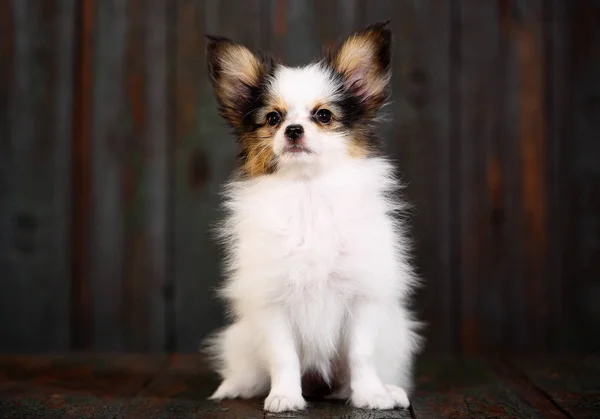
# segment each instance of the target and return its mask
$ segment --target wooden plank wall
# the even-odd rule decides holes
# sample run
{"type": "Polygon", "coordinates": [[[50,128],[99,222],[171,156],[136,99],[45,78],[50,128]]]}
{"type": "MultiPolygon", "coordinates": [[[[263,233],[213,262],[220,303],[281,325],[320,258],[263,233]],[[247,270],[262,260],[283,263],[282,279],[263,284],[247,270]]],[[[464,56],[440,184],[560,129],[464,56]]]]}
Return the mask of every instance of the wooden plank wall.
{"type": "Polygon", "coordinates": [[[165,332],[165,297],[167,233],[168,141],[170,134],[168,90],[167,21],[169,17],[166,0],[141,1],[137,0],[96,1],[92,75],[91,138],[91,189],[89,282],[92,298],[92,328],[90,344],[96,350],[164,350],[165,332]]]}
{"type": "Polygon", "coordinates": [[[219,187],[234,167],[236,146],[219,117],[206,73],[204,33],[228,36],[252,47],[271,50],[289,64],[297,66],[319,55],[321,47],[366,24],[391,17],[395,36],[392,119],[381,127],[390,154],[397,160],[407,184],[406,197],[416,206],[412,216],[416,263],[426,283],[417,300],[419,315],[427,321],[428,350],[457,352],[564,351],[588,352],[600,349],[600,198],[600,5],[600,1],[480,0],[248,0],[0,0],[0,351],[94,350],[99,351],[195,351],[205,335],[223,322],[223,307],[213,298],[219,275],[220,251],[211,238],[210,227],[218,217],[219,187]]]}
{"type": "Polygon", "coordinates": [[[0,348],[9,351],[61,350],[70,345],[70,264],[69,207],[72,195],[69,170],[73,88],[75,0],[25,1],[0,1],[0,348]]]}

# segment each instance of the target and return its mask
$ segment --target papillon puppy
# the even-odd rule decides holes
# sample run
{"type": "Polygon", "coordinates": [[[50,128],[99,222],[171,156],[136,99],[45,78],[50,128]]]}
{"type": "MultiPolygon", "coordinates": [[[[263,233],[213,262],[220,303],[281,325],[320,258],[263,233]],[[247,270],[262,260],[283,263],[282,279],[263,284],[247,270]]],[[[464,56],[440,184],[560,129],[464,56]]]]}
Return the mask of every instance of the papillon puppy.
{"type": "Polygon", "coordinates": [[[382,154],[376,126],[389,94],[392,34],[385,21],[356,32],[326,53],[320,61],[298,68],[288,67],[225,38],[209,36],[207,50],[209,73],[221,114],[233,129],[240,146],[239,169],[224,188],[224,220],[217,227],[227,252],[224,284],[220,292],[230,310],[231,324],[211,337],[208,347],[222,380],[212,399],[265,397],[264,410],[271,412],[291,411],[306,408],[306,398],[320,381],[328,391],[327,397],[348,400],[356,408],[387,409],[408,407],[412,365],[421,341],[417,324],[407,304],[417,282],[408,257],[408,244],[400,216],[405,206],[398,197],[399,184],[392,165],[382,154]]]}

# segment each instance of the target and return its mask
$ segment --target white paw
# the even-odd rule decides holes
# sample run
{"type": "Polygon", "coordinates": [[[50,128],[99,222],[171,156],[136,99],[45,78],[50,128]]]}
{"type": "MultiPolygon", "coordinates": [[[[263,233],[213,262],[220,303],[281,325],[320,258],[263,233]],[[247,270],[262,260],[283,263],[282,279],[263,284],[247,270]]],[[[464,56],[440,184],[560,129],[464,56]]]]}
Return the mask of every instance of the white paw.
{"type": "Polygon", "coordinates": [[[301,394],[297,395],[279,394],[275,394],[271,393],[265,400],[264,406],[264,410],[271,412],[281,412],[288,411],[303,410],[306,406],[306,402],[303,398],[301,394]]]}
{"type": "Polygon", "coordinates": [[[395,405],[395,402],[390,393],[385,388],[381,387],[380,388],[368,389],[363,389],[360,391],[353,391],[351,398],[351,404],[355,407],[364,409],[387,410],[394,409],[395,405]]]}
{"type": "Polygon", "coordinates": [[[407,394],[402,388],[392,385],[385,385],[386,389],[391,396],[395,403],[395,406],[401,408],[407,408],[411,405],[407,394]]]}

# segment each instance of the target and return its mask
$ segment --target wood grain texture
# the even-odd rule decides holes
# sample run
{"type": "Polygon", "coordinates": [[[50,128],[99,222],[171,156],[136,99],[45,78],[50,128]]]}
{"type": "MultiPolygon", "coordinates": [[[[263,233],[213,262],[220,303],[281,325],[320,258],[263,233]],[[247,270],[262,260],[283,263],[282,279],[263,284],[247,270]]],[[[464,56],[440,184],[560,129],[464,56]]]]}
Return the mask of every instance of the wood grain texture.
{"type": "Polygon", "coordinates": [[[75,20],[75,68],[73,94],[72,147],[71,161],[72,173],[71,185],[73,193],[72,205],[71,242],[70,262],[71,266],[71,348],[75,350],[90,349],[92,336],[92,314],[91,300],[89,235],[91,210],[90,204],[91,168],[92,114],[93,68],[93,46],[94,14],[95,0],[87,0],[80,3],[75,20]]]}
{"type": "Polygon", "coordinates": [[[570,180],[568,166],[572,157],[569,152],[569,141],[568,120],[570,112],[567,108],[570,91],[567,78],[569,73],[568,62],[570,37],[568,35],[567,3],[557,1],[547,2],[545,9],[545,37],[547,72],[546,82],[547,98],[547,124],[548,144],[546,149],[548,181],[547,219],[548,255],[547,280],[555,287],[548,297],[554,309],[549,318],[554,332],[548,336],[548,349],[555,351],[565,346],[566,317],[564,316],[566,299],[564,293],[565,260],[572,251],[572,246],[565,246],[565,238],[572,226],[573,221],[567,210],[569,202],[563,199],[568,193],[570,180]]]}
{"type": "Polygon", "coordinates": [[[550,293],[546,267],[547,261],[547,221],[546,146],[546,124],[544,106],[546,100],[544,88],[546,74],[542,25],[543,14],[542,1],[531,1],[522,10],[517,12],[515,34],[517,45],[517,70],[520,88],[518,100],[520,110],[518,135],[521,170],[521,211],[524,265],[522,275],[527,279],[521,289],[524,297],[525,327],[528,331],[519,342],[523,350],[539,350],[544,347],[548,332],[548,315],[551,310],[548,297],[550,293]]]}
{"type": "Polygon", "coordinates": [[[413,399],[413,407],[417,418],[437,419],[448,418],[469,418],[492,417],[501,419],[518,418],[567,418],[548,399],[538,395],[533,388],[516,386],[514,382],[497,373],[494,363],[484,358],[471,357],[467,358],[450,357],[440,358],[436,357],[420,364],[417,370],[417,390],[413,399]]]}
{"type": "Polygon", "coordinates": [[[273,0],[272,3],[275,10],[269,14],[270,20],[264,22],[271,30],[271,47],[278,58],[288,65],[293,66],[303,65],[317,58],[321,50],[315,23],[316,13],[321,3],[315,0],[273,0]]]}
{"type": "Polygon", "coordinates": [[[92,216],[90,276],[93,296],[93,349],[161,351],[165,349],[165,299],[163,293],[166,271],[168,173],[167,168],[168,105],[167,99],[167,1],[143,2],[132,0],[125,2],[103,2],[97,6],[94,54],[95,69],[94,80],[92,216]]]}
{"type": "Polygon", "coordinates": [[[145,312],[139,321],[146,325],[146,334],[141,346],[157,351],[174,350],[168,346],[167,336],[172,326],[168,321],[167,310],[173,306],[173,293],[168,293],[166,287],[171,272],[168,249],[172,246],[171,228],[172,202],[172,170],[170,158],[174,114],[171,88],[173,84],[173,67],[170,63],[172,56],[171,52],[173,4],[168,0],[153,0],[148,2],[142,2],[142,9],[147,13],[144,28],[146,60],[143,65],[146,76],[146,87],[144,93],[147,104],[147,123],[145,127],[145,134],[147,145],[145,156],[145,171],[143,175],[144,191],[142,206],[146,219],[145,238],[148,244],[143,256],[145,269],[142,273],[140,287],[149,289],[145,312]]]}
{"type": "Polygon", "coordinates": [[[585,418],[594,419],[600,418],[600,357],[594,355],[585,357],[563,356],[550,359],[536,359],[532,357],[518,357],[510,361],[516,375],[521,374],[522,379],[527,380],[535,387],[537,391],[550,397],[556,405],[573,419],[581,419],[585,418]]]}
{"type": "Polygon", "coordinates": [[[90,231],[90,280],[93,299],[91,303],[93,316],[92,333],[92,347],[101,350],[105,348],[125,348],[124,335],[122,327],[124,289],[123,272],[123,254],[124,246],[122,234],[123,214],[120,192],[120,172],[119,161],[127,139],[121,130],[125,130],[125,83],[124,64],[127,42],[127,2],[108,1],[97,4],[95,9],[93,98],[92,147],[92,173],[90,231]]]}
{"type": "Polygon", "coordinates": [[[562,282],[563,280],[564,305],[562,328],[564,332],[563,346],[568,349],[592,353],[600,350],[600,336],[596,332],[600,327],[600,307],[597,302],[600,294],[600,265],[598,257],[600,253],[600,196],[597,192],[600,188],[600,142],[598,136],[600,121],[600,80],[594,76],[600,69],[600,51],[597,46],[600,39],[600,2],[596,0],[588,0],[561,6],[556,17],[567,24],[564,51],[569,57],[564,81],[569,95],[556,105],[565,119],[566,128],[559,140],[560,153],[563,159],[561,172],[566,183],[560,201],[564,200],[565,212],[560,222],[565,223],[562,282]]]}
{"type": "Polygon", "coordinates": [[[460,26],[460,33],[457,37],[456,73],[453,82],[458,84],[455,100],[459,109],[454,121],[456,155],[457,163],[454,169],[455,212],[458,236],[457,245],[454,249],[458,273],[456,281],[459,285],[461,349],[468,353],[478,352],[483,347],[489,348],[501,343],[503,330],[502,323],[505,308],[502,289],[502,242],[494,241],[502,238],[502,217],[495,226],[490,216],[495,206],[497,211],[502,211],[497,200],[503,198],[502,191],[492,189],[501,187],[503,173],[495,147],[497,129],[504,110],[497,102],[499,90],[503,88],[502,79],[497,80],[501,56],[499,23],[496,3],[485,3],[467,0],[455,2],[454,25],[460,26]]]}
{"type": "Polygon", "coordinates": [[[151,378],[155,376],[166,361],[166,355],[118,355],[88,355],[70,355],[46,357],[18,356],[0,356],[0,415],[4,418],[31,417],[80,419],[84,418],[113,419],[128,405],[133,398],[151,378]]]}
{"type": "Polygon", "coordinates": [[[544,75],[544,37],[541,31],[542,9],[539,3],[485,3],[468,1],[455,2],[454,23],[460,28],[455,77],[458,84],[455,94],[458,107],[455,121],[456,173],[454,212],[458,225],[454,230],[460,244],[454,250],[461,291],[459,295],[461,347],[465,352],[524,350],[536,350],[546,345],[550,312],[554,310],[554,300],[547,299],[552,285],[546,283],[547,244],[545,150],[544,75]]]}
{"type": "Polygon", "coordinates": [[[0,72],[0,289],[0,351],[15,351],[66,350],[69,346],[70,269],[69,240],[70,203],[71,197],[68,166],[70,157],[71,121],[75,2],[70,0],[28,1],[2,1],[0,8],[0,72]]]}
{"type": "Polygon", "coordinates": [[[417,385],[410,410],[372,411],[351,408],[343,403],[334,403],[311,398],[305,411],[271,414],[263,411],[262,399],[224,401],[219,403],[206,400],[219,382],[207,368],[205,360],[199,355],[175,354],[167,357],[158,355],[127,355],[73,354],[68,355],[14,356],[0,356],[0,416],[7,417],[158,419],[165,418],[287,418],[291,417],[380,419],[387,418],[456,418],[591,419],[600,417],[598,387],[600,374],[598,357],[513,357],[502,360],[485,357],[425,357],[419,359],[417,367],[417,385]]]}

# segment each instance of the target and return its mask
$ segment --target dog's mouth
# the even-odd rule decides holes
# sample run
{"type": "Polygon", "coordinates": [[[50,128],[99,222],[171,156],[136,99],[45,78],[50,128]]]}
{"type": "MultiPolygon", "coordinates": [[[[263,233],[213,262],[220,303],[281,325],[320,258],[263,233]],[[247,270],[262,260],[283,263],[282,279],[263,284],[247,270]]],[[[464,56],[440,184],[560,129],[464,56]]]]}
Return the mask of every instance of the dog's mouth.
{"type": "Polygon", "coordinates": [[[287,146],[283,149],[284,154],[311,154],[312,152],[310,149],[304,146],[295,144],[297,145],[291,145],[287,146]]]}

